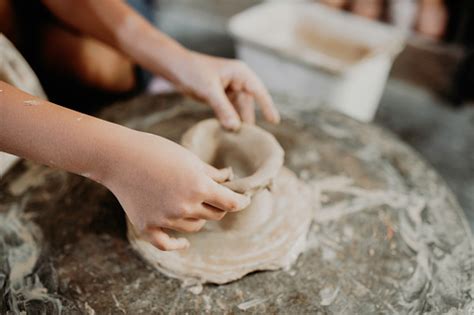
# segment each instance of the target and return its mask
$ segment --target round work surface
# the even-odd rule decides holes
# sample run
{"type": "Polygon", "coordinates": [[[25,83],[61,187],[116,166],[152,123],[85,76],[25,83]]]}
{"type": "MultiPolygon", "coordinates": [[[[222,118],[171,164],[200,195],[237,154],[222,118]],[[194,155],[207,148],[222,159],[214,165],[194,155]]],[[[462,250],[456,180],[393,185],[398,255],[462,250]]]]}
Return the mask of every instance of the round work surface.
{"type": "MultiPolygon", "coordinates": [[[[307,248],[290,270],[256,272],[230,284],[193,286],[162,275],[137,256],[127,241],[124,213],[114,196],[103,187],[87,179],[24,161],[13,168],[0,182],[0,294],[4,297],[0,304],[0,314],[8,309],[34,311],[100,314],[155,314],[264,312],[302,314],[322,312],[350,314],[467,311],[473,310],[473,259],[472,236],[458,203],[439,177],[415,152],[381,129],[371,125],[361,124],[334,112],[320,109],[310,114],[288,112],[280,126],[260,125],[274,134],[285,150],[285,165],[310,186],[314,199],[313,211],[314,217],[308,236],[307,248]]],[[[197,122],[212,115],[207,109],[179,96],[146,96],[109,107],[101,116],[106,119],[178,141],[184,131],[197,122]]],[[[293,101],[279,100],[283,108],[289,108],[293,101]]]]}

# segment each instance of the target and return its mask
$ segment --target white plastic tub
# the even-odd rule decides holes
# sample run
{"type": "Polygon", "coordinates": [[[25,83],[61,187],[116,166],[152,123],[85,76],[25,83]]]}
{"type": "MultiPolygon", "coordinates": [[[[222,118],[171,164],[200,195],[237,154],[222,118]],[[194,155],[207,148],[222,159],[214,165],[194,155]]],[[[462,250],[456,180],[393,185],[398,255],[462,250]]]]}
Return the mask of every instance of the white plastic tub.
{"type": "Polygon", "coordinates": [[[237,41],[237,55],[248,64],[259,75],[270,90],[316,99],[346,114],[362,121],[369,121],[373,119],[394,58],[404,46],[404,34],[393,27],[361,18],[316,3],[300,2],[292,3],[270,2],[253,7],[235,16],[230,20],[229,27],[230,32],[237,41]]]}

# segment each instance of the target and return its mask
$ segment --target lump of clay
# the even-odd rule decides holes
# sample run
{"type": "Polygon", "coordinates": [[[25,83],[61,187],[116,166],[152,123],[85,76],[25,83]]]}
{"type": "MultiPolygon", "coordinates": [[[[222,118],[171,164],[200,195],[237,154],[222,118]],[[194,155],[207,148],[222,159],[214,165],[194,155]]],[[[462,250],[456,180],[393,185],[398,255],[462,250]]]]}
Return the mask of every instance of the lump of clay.
{"type": "Polygon", "coordinates": [[[215,119],[209,119],[196,124],[183,135],[182,144],[204,161],[219,168],[231,166],[234,171],[235,178],[224,185],[237,192],[246,193],[252,196],[251,204],[245,209],[236,213],[229,213],[219,222],[208,221],[200,232],[189,234],[174,232],[175,237],[185,237],[190,241],[191,247],[185,250],[170,252],[161,251],[145,241],[140,240],[130,223],[128,237],[133,247],[148,261],[160,271],[172,277],[183,279],[193,279],[200,282],[225,283],[238,279],[246,274],[256,270],[273,270],[288,266],[293,263],[304,248],[307,233],[311,220],[311,210],[308,191],[292,172],[283,167],[284,153],[282,148],[271,134],[256,126],[244,124],[240,130],[236,133],[223,130],[215,119]]]}

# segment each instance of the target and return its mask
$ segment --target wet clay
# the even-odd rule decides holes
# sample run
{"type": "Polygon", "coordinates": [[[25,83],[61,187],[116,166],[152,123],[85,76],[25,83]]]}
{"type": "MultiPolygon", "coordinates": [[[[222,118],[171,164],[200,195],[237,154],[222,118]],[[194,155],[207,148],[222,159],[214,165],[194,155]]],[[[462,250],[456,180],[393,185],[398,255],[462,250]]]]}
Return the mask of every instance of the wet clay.
{"type": "Polygon", "coordinates": [[[202,231],[192,234],[174,233],[174,237],[186,237],[191,245],[189,249],[170,252],[161,251],[145,241],[139,239],[131,224],[128,224],[128,236],[131,244],[144,258],[164,274],[185,280],[195,280],[201,283],[209,282],[222,284],[238,279],[251,272],[258,270],[272,270],[290,266],[297,258],[304,248],[308,229],[312,218],[312,208],[310,204],[310,190],[289,170],[283,167],[284,152],[272,134],[256,126],[244,125],[237,133],[224,131],[215,119],[208,119],[197,124],[187,131],[182,138],[182,144],[204,161],[219,168],[232,167],[235,177],[224,185],[237,192],[252,196],[252,203],[245,209],[236,213],[228,213],[220,222],[207,222],[202,231]]]}

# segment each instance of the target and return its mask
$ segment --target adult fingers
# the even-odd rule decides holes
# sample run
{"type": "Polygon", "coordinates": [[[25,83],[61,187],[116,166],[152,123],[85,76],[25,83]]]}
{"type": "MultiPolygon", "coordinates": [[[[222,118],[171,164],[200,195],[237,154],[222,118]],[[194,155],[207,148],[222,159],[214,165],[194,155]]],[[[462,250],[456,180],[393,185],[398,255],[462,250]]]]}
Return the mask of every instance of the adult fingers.
{"type": "Polygon", "coordinates": [[[215,87],[207,100],[209,104],[213,109],[218,119],[221,123],[224,128],[232,130],[239,130],[241,122],[239,116],[229,100],[222,87],[219,85],[215,87]]]}
{"type": "Polygon", "coordinates": [[[166,251],[185,249],[189,247],[189,241],[184,238],[175,238],[170,236],[160,228],[155,228],[147,233],[147,239],[150,243],[156,247],[161,250],[166,251]]]}
{"type": "Polygon", "coordinates": [[[216,183],[213,183],[210,187],[208,198],[204,202],[209,205],[213,206],[219,209],[230,212],[234,212],[239,211],[245,208],[249,205],[250,201],[250,197],[240,194],[236,193],[224,186],[216,183]]]}

